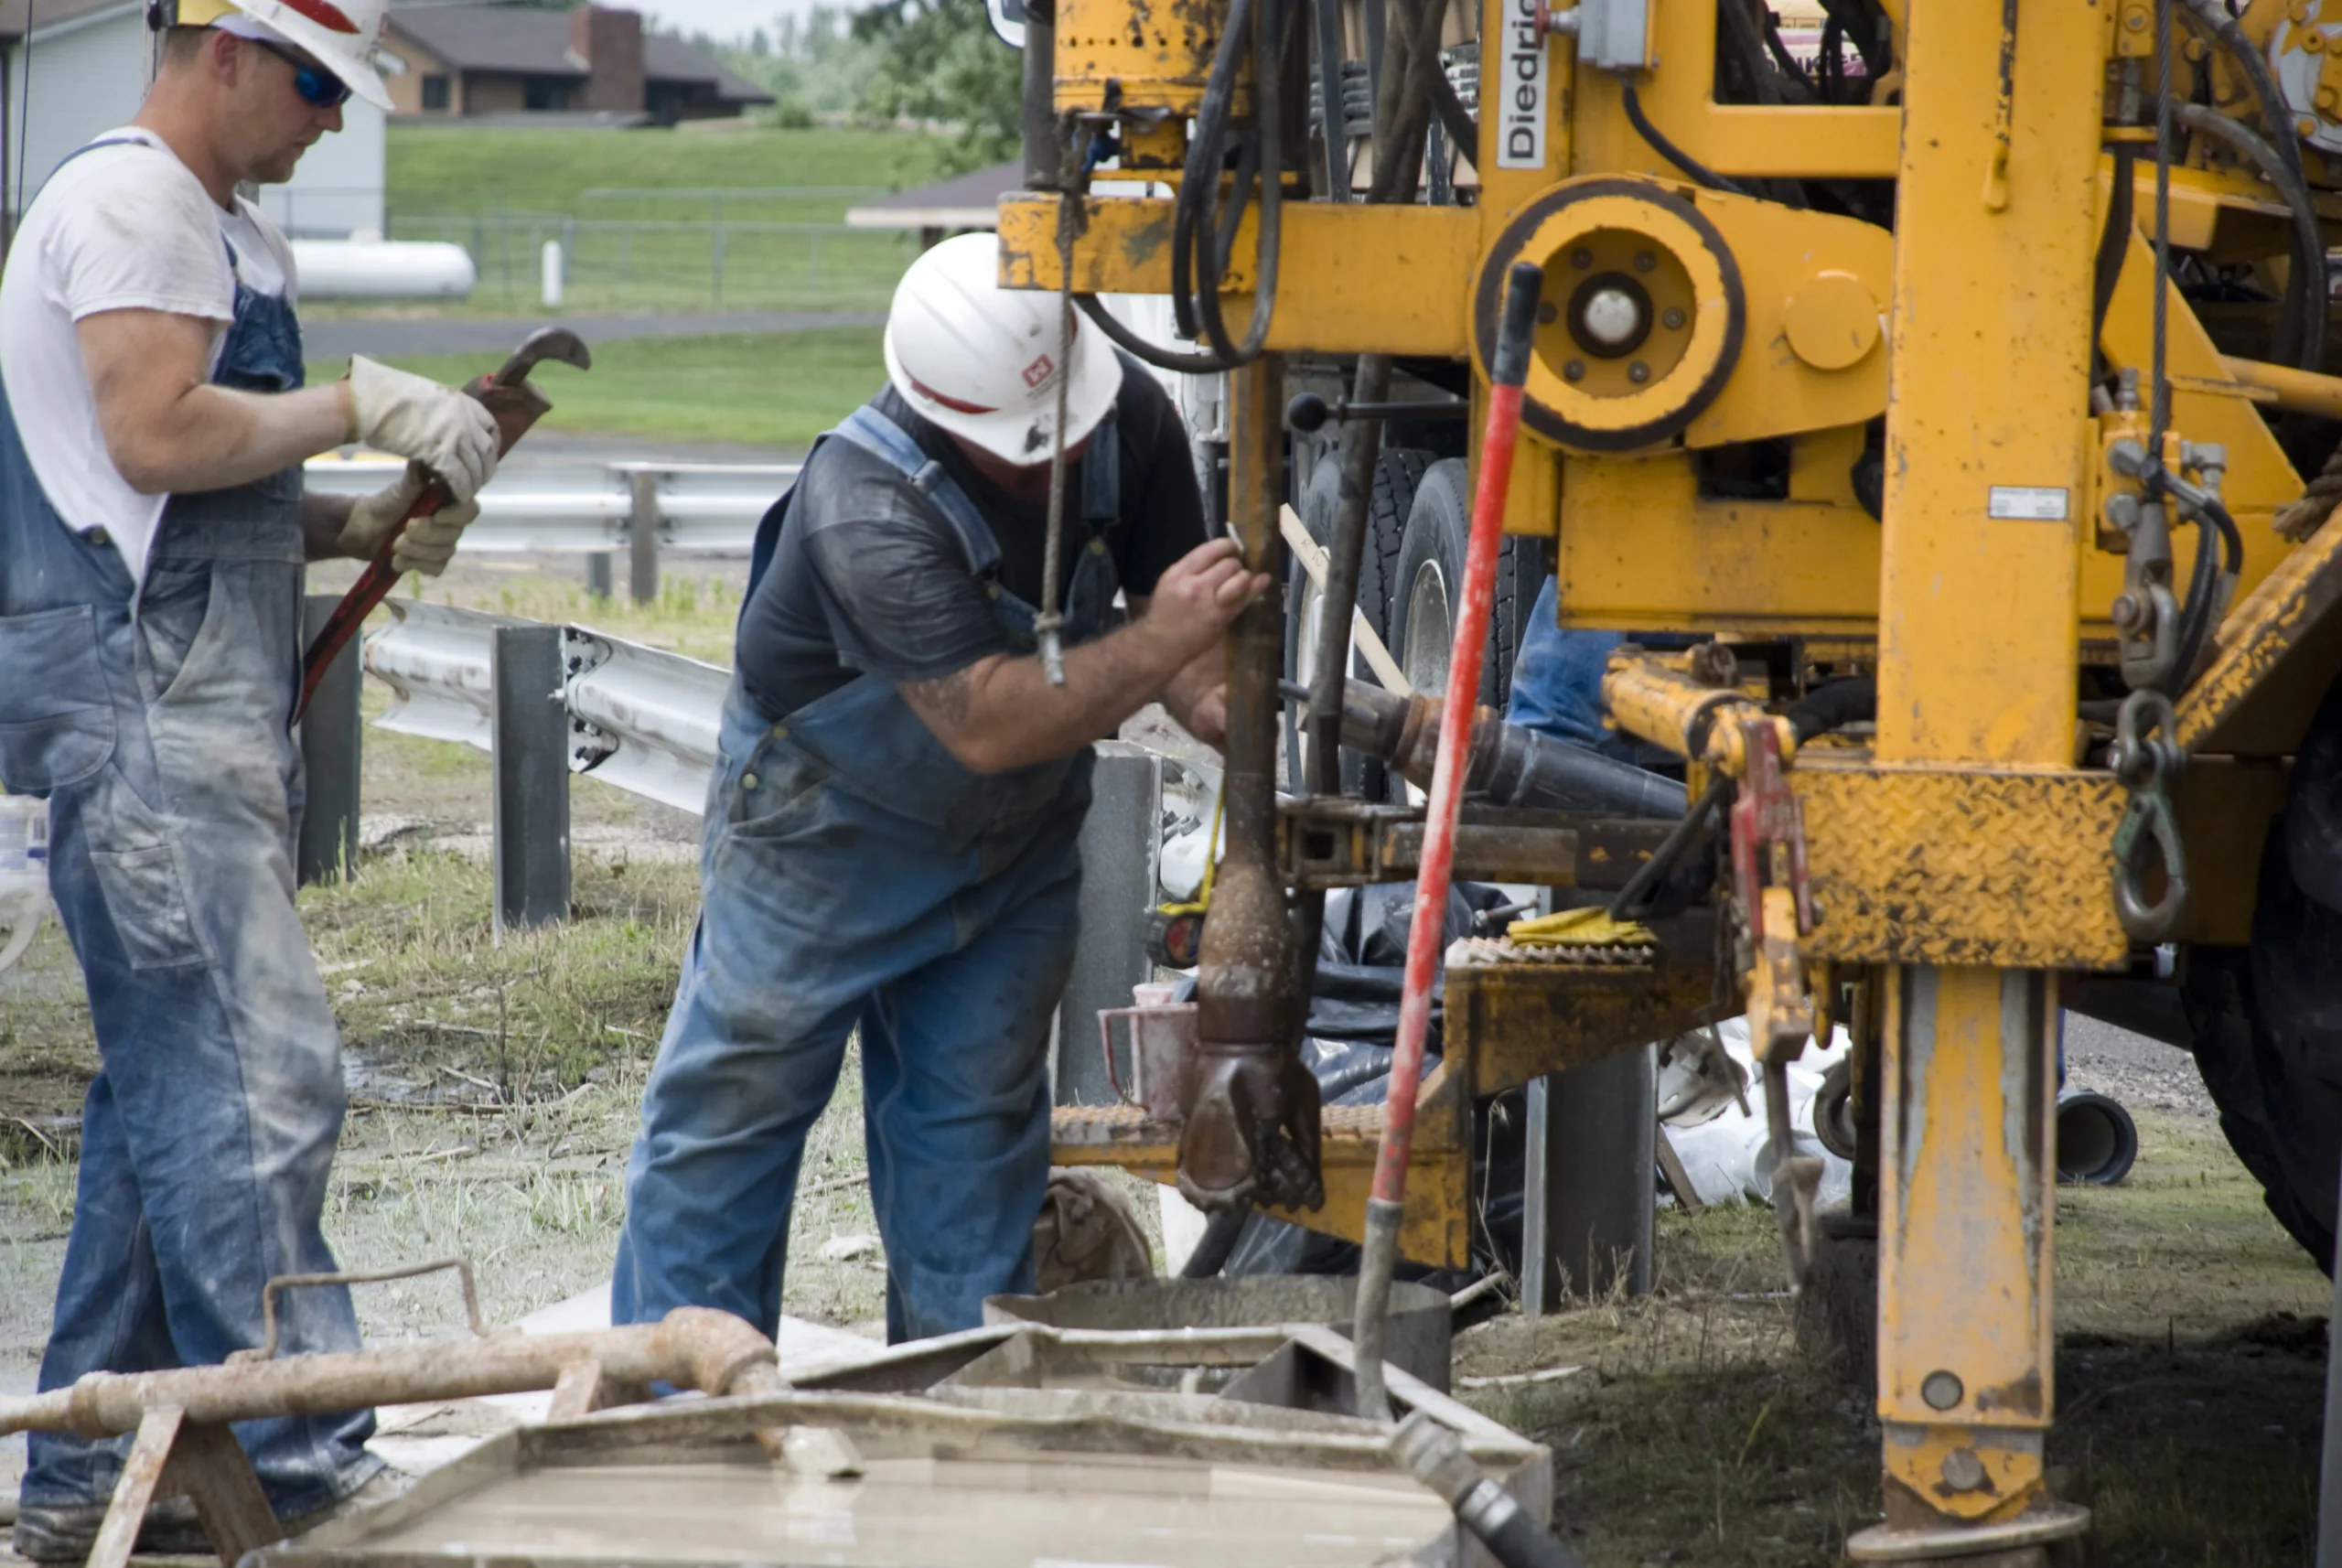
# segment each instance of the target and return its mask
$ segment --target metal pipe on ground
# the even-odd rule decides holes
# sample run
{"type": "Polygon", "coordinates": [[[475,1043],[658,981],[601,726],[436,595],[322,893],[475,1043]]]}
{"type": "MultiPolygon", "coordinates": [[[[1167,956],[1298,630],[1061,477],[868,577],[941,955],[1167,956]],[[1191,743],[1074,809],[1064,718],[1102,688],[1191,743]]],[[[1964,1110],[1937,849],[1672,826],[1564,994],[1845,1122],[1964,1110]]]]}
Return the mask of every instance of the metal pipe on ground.
{"type": "Polygon", "coordinates": [[[224,1365],[133,1373],[94,1373],[67,1388],[0,1402],[0,1436],[28,1431],[67,1432],[94,1439],[133,1433],[150,1410],[177,1406],[189,1423],[207,1423],[328,1413],[378,1404],[410,1403],[554,1389],[575,1369],[594,1368],[605,1385],[669,1384],[720,1395],[776,1392],[783,1389],[773,1343],[744,1320],[715,1309],[682,1306],[658,1323],[564,1335],[495,1334],[478,1339],[387,1349],[308,1354],[224,1365]]]}

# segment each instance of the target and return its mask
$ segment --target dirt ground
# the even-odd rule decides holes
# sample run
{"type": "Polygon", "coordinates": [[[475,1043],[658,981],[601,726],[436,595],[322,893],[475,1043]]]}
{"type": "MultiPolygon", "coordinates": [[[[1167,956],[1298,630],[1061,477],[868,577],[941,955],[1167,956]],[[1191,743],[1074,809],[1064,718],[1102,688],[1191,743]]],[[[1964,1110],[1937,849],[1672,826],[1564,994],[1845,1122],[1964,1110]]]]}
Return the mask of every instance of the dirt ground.
{"type": "MultiPolygon", "coordinates": [[[[489,1316],[510,1320],[607,1278],[642,1087],[696,908],[696,820],[581,779],[575,786],[575,918],[495,944],[489,929],[487,764],[477,753],[368,731],[364,850],[350,883],[303,891],[301,906],[345,1036],[353,1106],[335,1174],[327,1227],[345,1263],[363,1268],[461,1251],[477,1264],[489,1316]]],[[[2126,1186],[2061,1192],[2056,1241],[2059,1420],[2049,1447],[2065,1494],[2097,1509],[2103,1565],[2294,1564],[2311,1561],[2329,1285],[2262,1209],[2258,1190],[2223,1143],[2191,1062],[2182,1052],[2078,1021],[2068,1037],[2070,1079],[2121,1097],[2139,1118],[2143,1154],[2126,1186]]],[[[1770,1565],[1835,1562],[1845,1536],[1876,1517],[1877,1424],[1842,1366],[1799,1349],[1770,1212],[1726,1208],[1661,1215],[1655,1291],[1530,1321],[1512,1311],[1459,1337],[1455,1367],[1463,1397],[1554,1448],[1559,1527],[1594,1565],[1770,1565]]],[[[28,1387],[72,1210],[73,1148],[81,1092],[96,1064],[77,972],[52,921],[0,991],[0,1390],[28,1387]]],[[[858,1090],[852,1071],[812,1137],[790,1243],[786,1308],[795,1316],[876,1335],[883,1279],[863,1169],[858,1090]]],[[[704,656],[722,656],[740,587],[736,562],[671,568],[661,604],[644,608],[587,602],[575,564],[510,563],[466,569],[432,596],[543,618],[575,619],[704,656]]],[[[360,1290],[361,1323],[376,1340],[443,1334],[461,1320],[452,1284],[430,1279],[360,1290]]]]}

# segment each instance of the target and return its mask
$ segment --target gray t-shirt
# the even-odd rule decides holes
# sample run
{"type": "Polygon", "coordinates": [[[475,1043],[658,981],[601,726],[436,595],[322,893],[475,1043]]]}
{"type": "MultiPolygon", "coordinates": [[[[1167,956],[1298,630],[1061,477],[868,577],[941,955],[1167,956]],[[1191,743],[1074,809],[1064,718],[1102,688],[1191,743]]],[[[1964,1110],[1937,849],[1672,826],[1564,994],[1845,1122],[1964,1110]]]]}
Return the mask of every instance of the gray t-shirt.
{"type": "MultiPolygon", "coordinates": [[[[931,680],[1013,648],[984,586],[973,577],[959,539],[936,508],[893,466],[849,440],[825,441],[800,475],[769,566],[743,611],[735,658],[747,692],[761,714],[773,723],[865,672],[894,682],[931,680]]],[[[1121,444],[1121,519],[1106,534],[1122,585],[1131,595],[1149,595],[1165,568],[1205,542],[1205,522],[1189,446],[1176,407],[1154,376],[1126,357],[1112,437],[1121,444]]],[[[961,486],[989,523],[1000,550],[999,585],[1029,604],[1040,603],[1047,512],[1046,504],[1019,501],[983,479],[945,434],[913,411],[890,385],[871,401],[961,486]]],[[[1079,516],[1080,465],[1069,475],[1064,576],[1069,580],[1087,525],[1079,516]]]]}

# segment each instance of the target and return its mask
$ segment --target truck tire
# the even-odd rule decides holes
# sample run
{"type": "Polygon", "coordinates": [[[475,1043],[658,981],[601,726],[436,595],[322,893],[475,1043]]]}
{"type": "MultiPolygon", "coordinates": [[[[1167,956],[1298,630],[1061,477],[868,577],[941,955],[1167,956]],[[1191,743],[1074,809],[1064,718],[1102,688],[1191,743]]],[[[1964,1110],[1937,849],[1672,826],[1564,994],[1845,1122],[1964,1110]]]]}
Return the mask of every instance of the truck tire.
{"type": "Polygon", "coordinates": [[[2263,849],[2249,949],[2200,949],[2191,951],[2183,995],[2200,1072],[2220,1112],[2222,1129],[2240,1159],[2261,1183],[2271,1212],[2330,1275],[2335,1267],[2338,1176],[2342,1176],[2342,989],[2333,978],[2342,972],[2342,682],[2329,691],[2295,751],[2284,812],[2273,821],[2263,849]]]}
{"type": "MultiPolygon", "coordinates": [[[[1368,516],[1357,606],[1376,634],[1389,642],[1389,582],[1417,485],[1433,460],[1426,452],[1394,447],[1380,453],[1368,516]]],[[[1316,588],[1297,563],[1292,564],[1286,598],[1285,671],[1287,678],[1306,684],[1311,668],[1318,601],[1316,588]]],[[[1339,456],[1335,449],[1316,463],[1296,510],[1310,536],[1323,547],[1329,541],[1339,498],[1339,456]]],[[[1383,799],[1388,788],[1381,762],[1346,753],[1342,771],[1344,790],[1375,800],[1383,799]]],[[[1305,749],[1295,706],[1287,703],[1284,715],[1286,787],[1297,790],[1306,776],[1305,749]]],[[[1379,684],[1361,654],[1353,650],[1352,677],[1379,684]]]]}
{"type": "MultiPolygon", "coordinates": [[[[1460,459],[1443,459],[1425,469],[1407,521],[1390,587],[1392,654],[1418,691],[1435,697],[1445,692],[1469,532],[1471,495],[1467,464],[1460,459]]],[[[1545,575],[1542,551],[1535,540],[1507,535],[1499,556],[1488,643],[1483,660],[1477,701],[1502,710],[1507,703],[1521,625],[1545,575]]]]}

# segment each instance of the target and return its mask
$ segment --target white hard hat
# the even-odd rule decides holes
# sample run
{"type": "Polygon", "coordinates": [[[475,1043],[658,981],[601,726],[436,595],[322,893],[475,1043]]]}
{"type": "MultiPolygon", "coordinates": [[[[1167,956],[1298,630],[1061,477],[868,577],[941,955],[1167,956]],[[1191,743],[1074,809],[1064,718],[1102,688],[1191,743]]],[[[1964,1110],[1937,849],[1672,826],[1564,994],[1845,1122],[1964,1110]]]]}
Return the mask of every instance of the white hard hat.
{"type": "Polygon", "coordinates": [[[375,65],[388,0],[179,0],[175,21],[179,26],[214,27],[243,36],[294,46],[322,64],[360,98],[387,112],[393,106],[375,65]]]}
{"type": "Polygon", "coordinates": [[[1065,443],[1069,446],[1086,437],[1111,411],[1122,382],[1122,364],[1103,335],[1076,313],[1070,352],[1061,352],[1062,305],[1057,294],[1001,288],[997,237],[991,233],[970,233],[945,241],[924,252],[908,270],[896,289],[884,338],[885,360],[893,385],[919,413],[953,435],[1012,464],[1031,466],[1052,459],[1059,378],[1068,373],[1065,443]]]}

